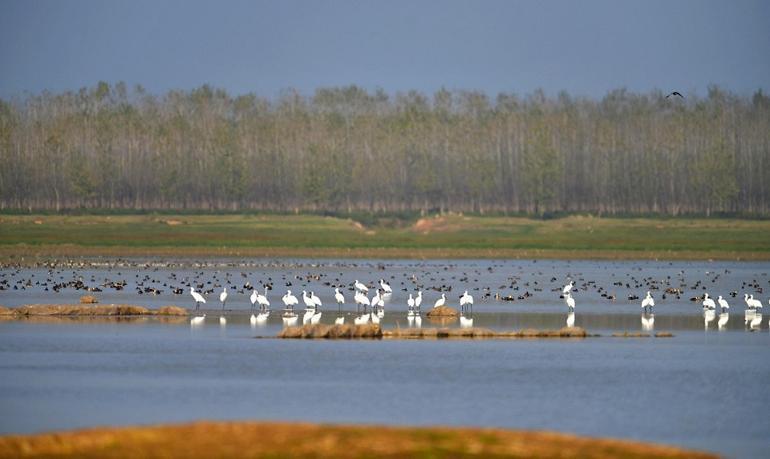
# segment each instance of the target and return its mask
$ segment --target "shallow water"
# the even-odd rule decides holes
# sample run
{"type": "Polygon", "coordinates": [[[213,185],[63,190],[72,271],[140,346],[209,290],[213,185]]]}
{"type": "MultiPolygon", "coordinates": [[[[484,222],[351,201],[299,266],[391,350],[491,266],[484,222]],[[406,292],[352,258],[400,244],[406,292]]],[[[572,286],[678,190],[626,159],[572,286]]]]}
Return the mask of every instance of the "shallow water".
{"type": "MultiPolygon", "coordinates": [[[[200,419],[257,419],[362,423],[471,425],[554,430],[581,434],[637,439],[711,450],[733,457],[765,457],[770,443],[770,406],[767,313],[758,331],[752,331],[744,322],[742,300],[733,299],[728,327],[718,331],[715,318],[706,328],[700,305],[688,301],[699,289],[686,289],[680,300],[661,300],[657,289],[654,331],[673,331],[675,338],[620,339],[607,337],[612,331],[641,331],[639,302],[625,299],[628,291],[642,295],[647,288],[617,290],[617,301],[608,301],[590,286],[577,292],[576,324],[606,336],[581,340],[402,341],[322,341],[251,339],[255,335],[272,336],[281,328],[278,299],[286,287],[276,279],[291,277],[295,293],[309,287],[318,291],[325,303],[323,322],[330,323],[335,316],[325,281],[341,272],[343,281],[389,279],[395,290],[386,307],[385,326],[407,326],[401,280],[415,274],[424,285],[452,283],[455,305],[463,284],[492,288],[503,293],[521,292],[526,281],[533,296],[511,303],[482,298],[476,290],[475,325],[504,329],[563,327],[567,315],[557,290],[568,276],[610,289],[613,279],[662,278],[684,271],[685,284],[706,283],[713,296],[733,291],[756,293],[741,284],[746,281],[767,287],[767,264],[542,262],[452,262],[390,262],[380,271],[375,263],[341,262],[294,268],[283,262],[275,266],[170,268],[154,271],[139,267],[77,270],[75,276],[115,279],[117,271],[168,280],[169,273],[197,272],[199,279],[234,278],[245,281],[240,275],[274,277],[275,291],[270,294],[275,313],[266,327],[250,327],[246,296],[235,294],[227,306],[228,326],[219,326],[217,305],[210,304],[206,325],[192,329],[186,319],[176,323],[147,318],[125,321],[33,319],[0,323],[0,432],[32,432],[100,425],[142,424],[200,419]],[[519,291],[497,288],[512,276],[518,276],[519,291]],[[319,279],[304,283],[292,275],[326,274],[319,279]],[[458,281],[463,272],[479,271],[478,280],[458,281]]],[[[83,291],[45,292],[39,287],[0,291],[0,305],[74,302],[83,291]]],[[[123,292],[99,292],[102,302],[159,305],[189,301],[189,295],[138,295],[128,286],[123,292]]],[[[1,276],[11,284],[47,270],[4,270],[1,276]]],[[[439,294],[427,290],[424,312],[439,294]]]]}

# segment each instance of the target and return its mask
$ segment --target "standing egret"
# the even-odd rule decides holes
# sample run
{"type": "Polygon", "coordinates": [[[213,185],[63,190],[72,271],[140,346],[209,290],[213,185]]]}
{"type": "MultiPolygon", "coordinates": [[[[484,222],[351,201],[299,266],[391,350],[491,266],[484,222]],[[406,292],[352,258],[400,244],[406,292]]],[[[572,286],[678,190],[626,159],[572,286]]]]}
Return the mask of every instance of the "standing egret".
{"type": "Polygon", "coordinates": [[[574,281],[570,280],[569,284],[565,285],[562,290],[562,294],[565,295],[571,292],[572,289],[574,285],[574,281]]]}
{"type": "Polygon", "coordinates": [[[714,300],[711,298],[709,298],[709,294],[708,293],[704,293],[704,299],[702,303],[704,311],[705,310],[714,310],[716,307],[714,300]]]}
{"type": "Polygon", "coordinates": [[[322,313],[319,309],[322,305],[320,298],[313,293],[315,292],[310,292],[310,298],[314,305],[314,313],[311,319],[311,324],[319,324],[322,314],[322,313]]]}
{"type": "Polygon", "coordinates": [[[466,289],[464,293],[461,297],[460,300],[461,311],[465,311],[466,306],[468,306],[472,312],[472,308],[474,301],[473,296],[469,295],[467,290],[466,289]]]}
{"type": "Polygon", "coordinates": [[[442,293],[441,298],[437,300],[434,304],[434,308],[437,308],[445,305],[446,301],[446,298],[444,293],[442,293]]]}
{"type": "Polygon", "coordinates": [[[219,298],[222,305],[222,310],[224,311],[225,306],[227,297],[228,295],[227,291],[227,287],[224,287],[222,292],[220,293],[219,298]]]}
{"type": "Polygon", "coordinates": [[[390,285],[385,282],[384,279],[380,279],[379,283],[381,287],[385,294],[390,294],[392,293],[392,289],[390,285]]]}
{"type": "Polygon", "coordinates": [[[407,301],[408,309],[408,317],[413,317],[415,313],[414,311],[415,303],[415,299],[414,299],[412,294],[410,293],[407,301]]]}
{"type": "Polygon", "coordinates": [[[257,301],[258,295],[256,290],[252,288],[252,292],[250,296],[251,307],[252,315],[253,317],[253,313],[255,309],[255,305],[257,301]]]}
{"type": "Polygon", "coordinates": [[[341,312],[341,305],[345,303],[345,299],[343,294],[339,290],[339,288],[335,288],[335,293],[334,297],[338,305],[338,316],[335,320],[335,324],[339,324],[340,325],[344,324],[344,318],[341,312]]]}
{"type": "Polygon", "coordinates": [[[649,312],[652,313],[655,303],[653,298],[651,295],[650,291],[647,291],[646,297],[642,300],[641,306],[645,312],[649,312]]]}
{"type": "Polygon", "coordinates": [[[729,309],[729,305],[727,301],[720,295],[719,294],[717,303],[719,304],[721,312],[724,313],[729,309]]]}
{"type": "Polygon", "coordinates": [[[262,294],[257,294],[256,300],[257,302],[260,306],[260,312],[269,313],[269,309],[270,303],[266,296],[267,294],[268,287],[266,286],[264,287],[265,291],[264,295],[262,294]]]}
{"type": "Polygon", "coordinates": [[[415,312],[418,317],[420,314],[420,306],[422,302],[422,291],[418,289],[418,293],[416,298],[415,299],[415,312]]]}
{"type": "Polygon", "coordinates": [[[287,290],[287,294],[286,294],[281,298],[285,306],[283,314],[283,320],[285,325],[292,325],[296,323],[297,317],[296,313],[294,311],[294,305],[298,304],[298,299],[292,294],[291,290],[287,290]]]}
{"type": "Polygon", "coordinates": [[[368,289],[369,290],[367,286],[357,280],[355,280],[354,285],[356,289],[364,293],[368,293],[368,289]]]}
{"type": "Polygon", "coordinates": [[[570,292],[567,292],[566,295],[565,300],[567,305],[570,312],[573,312],[575,308],[575,301],[570,292]]]}
{"type": "Polygon", "coordinates": [[[206,304],[206,301],[203,296],[198,293],[193,289],[195,288],[191,286],[190,289],[191,294],[193,298],[196,303],[196,309],[194,310],[198,311],[199,309],[199,304],[202,303],[206,304]]]}

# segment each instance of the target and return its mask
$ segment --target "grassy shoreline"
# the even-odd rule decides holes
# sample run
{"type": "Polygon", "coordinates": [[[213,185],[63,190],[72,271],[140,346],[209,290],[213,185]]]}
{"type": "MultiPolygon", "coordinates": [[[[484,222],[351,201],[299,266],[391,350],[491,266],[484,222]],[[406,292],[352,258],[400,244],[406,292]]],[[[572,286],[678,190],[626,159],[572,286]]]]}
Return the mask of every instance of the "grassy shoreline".
{"type": "Polygon", "coordinates": [[[636,458],[715,458],[713,454],[667,446],[615,439],[595,438],[548,432],[471,428],[355,426],[296,423],[250,422],[197,422],[191,424],[92,429],[31,435],[0,436],[0,458],[23,457],[74,457],[87,458],[180,457],[198,458],[221,457],[299,457],[376,458],[409,457],[455,458],[478,457],[508,458],[519,457],[539,458],[558,457],[606,458],[611,457],[636,458]]]}
{"type": "Polygon", "coordinates": [[[208,257],[442,259],[482,258],[565,259],[770,260],[770,221],[726,219],[627,219],[574,216],[552,220],[538,220],[516,217],[489,217],[446,215],[423,218],[414,222],[382,221],[369,227],[353,220],[309,215],[146,215],[94,216],[0,215],[0,261],[29,263],[64,257],[208,257]]]}

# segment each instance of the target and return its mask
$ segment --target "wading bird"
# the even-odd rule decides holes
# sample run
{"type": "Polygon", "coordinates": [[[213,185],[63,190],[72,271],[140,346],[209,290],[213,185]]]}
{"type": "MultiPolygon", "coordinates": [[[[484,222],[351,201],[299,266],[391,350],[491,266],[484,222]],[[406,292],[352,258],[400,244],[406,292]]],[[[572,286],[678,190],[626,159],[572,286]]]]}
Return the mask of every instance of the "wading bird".
{"type": "Polygon", "coordinates": [[[380,279],[379,283],[381,288],[385,294],[390,294],[392,293],[392,289],[390,285],[386,283],[383,279],[380,279]]]}
{"type": "Polygon", "coordinates": [[[719,304],[721,312],[724,313],[729,309],[729,305],[727,301],[720,295],[719,294],[717,303],[719,304]]]}
{"type": "Polygon", "coordinates": [[[715,301],[711,298],[709,298],[709,294],[708,293],[704,293],[704,299],[702,303],[704,309],[713,310],[716,308],[715,301]]]}
{"type": "Polygon", "coordinates": [[[562,294],[565,295],[571,292],[572,289],[574,285],[574,281],[570,280],[569,284],[568,284],[563,287],[562,294]]]}
{"type": "Polygon", "coordinates": [[[362,292],[367,293],[368,293],[368,287],[362,283],[357,280],[355,280],[354,285],[356,289],[362,292]]]}
{"type": "Polygon", "coordinates": [[[573,312],[575,308],[575,301],[570,292],[567,292],[565,299],[567,305],[570,312],[573,312]]]}
{"type": "Polygon", "coordinates": [[[446,301],[446,298],[444,293],[442,293],[441,298],[437,300],[434,304],[434,308],[437,308],[445,305],[446,301]]]}
{"type": "Polygon", "coordinates": [[[649,312],[651,313],[655,305],[654,299],[652,297],[650,291],[648,291],[645,298],[643,300],[641,304],[641,306],[645,312],[649,312]]]}
{"type": "Polygon", "coordinates": [[[460,297],[460,301],[461,311],[465,311],[466,307],[467,306],[471,311],[474,301],[473,296],[469,295],[467,290],[465,290],[464,294],[460,297]]]}
{"type": "Polygon", "coordinates": [[[195,310],[198,311],[200,303],[206,303],[206,301],[203,296],[194,290],[194,287],[191,286],[190,289],[191,294],[196,304],[196,306],[195,310]]]}

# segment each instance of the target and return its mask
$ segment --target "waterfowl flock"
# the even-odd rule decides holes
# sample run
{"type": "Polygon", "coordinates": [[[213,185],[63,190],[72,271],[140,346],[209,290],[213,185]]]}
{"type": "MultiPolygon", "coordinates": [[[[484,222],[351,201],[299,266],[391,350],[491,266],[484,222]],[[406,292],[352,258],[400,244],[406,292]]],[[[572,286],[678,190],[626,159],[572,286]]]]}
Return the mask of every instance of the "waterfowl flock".
{"type": "MultiPolygon", "coordinates": [[[[141,300],[150,304],[174,304],[173,298],[188,292],[194,303],[196,317],[212,294],[219,297],[220,323],[226,324],[228,315],[245,305],[251,312],[249,320],[254,325],[267,323],[271,316],[270,299],[272,293],[284,286],[286,294],[280,298],[284,306],[281,316],[287,325],[300,322],[313,323],[376,322],[384,318],[386,308],[405,311],[408,324],[415,325],[423,320],[420,308],[423,298],[435,307],[448,306],[459,309],[461,326],[473,326],[473,302],[502,306],[507,303],[554,306],[554,295],[564,299],[567,314],[575,313],[578,302],[589,300],[593,313],[604,300],[613,311],[615,305],[641,305],[643,327],[652,327],[657,300],[669,311],[672,304],[690,301],[701,304],[705,325],[726,328],[729,319],[730,299],[744,297],[746,326],[753,329],[762,324],[762,295],[770,282],[763,266],[731,266],[722,270],[697,271],[697,264],[611,262],[603,263],[539,261],[439,262],[388,262],[347,261],[331,262],[274,261],[174,262],[159,260],[149,263],[115,260],[106,262],[61,261],[40,263],[32,268],[6,264],[0,267],[0,294],[11,291],[16,295],[11,303],[22,304],[28,290],[38,302],[53,302],[46,295],[57,294],[78,295],[77,291],[100,292],[110,301],[132,303],[124,297],[129,294],[162,298],[141,300]],[[338,311],[328,320],[322,311],[322,301],[336,301],[338,311]],[[306,308],[300,313],[294,310],[299,301],[292,292],[296,287],[306,308]],[[355,317],[348,317],[346,295],[355,306],[355,317]],[[462,288],[462,294],[453,294],[456,288],[462,288]],[[710,296],[713,289],[722,295],[710,296]],[[254,277],[262,282],[250,283],[254,277]]],[[[576,316],[567,315],[567,325],[574,324],[576,316]]]]}

